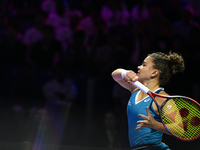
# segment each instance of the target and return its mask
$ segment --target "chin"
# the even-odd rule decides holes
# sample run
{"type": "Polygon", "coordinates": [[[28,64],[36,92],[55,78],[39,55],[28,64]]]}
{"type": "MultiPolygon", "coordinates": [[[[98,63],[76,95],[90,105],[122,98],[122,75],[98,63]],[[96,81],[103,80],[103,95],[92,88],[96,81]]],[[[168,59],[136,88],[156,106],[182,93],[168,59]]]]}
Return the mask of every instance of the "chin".
{"type": "Polygon", "coordinates": [[[138,77],[138,81],[142,83],[143,85],[144,80],[142,80],[142,79],[138,77]]]}
{"type": "Polygon", "coordinates": [[[138,81],[142,83],[144,82],[139,78],[138,77],[138,81]]]}

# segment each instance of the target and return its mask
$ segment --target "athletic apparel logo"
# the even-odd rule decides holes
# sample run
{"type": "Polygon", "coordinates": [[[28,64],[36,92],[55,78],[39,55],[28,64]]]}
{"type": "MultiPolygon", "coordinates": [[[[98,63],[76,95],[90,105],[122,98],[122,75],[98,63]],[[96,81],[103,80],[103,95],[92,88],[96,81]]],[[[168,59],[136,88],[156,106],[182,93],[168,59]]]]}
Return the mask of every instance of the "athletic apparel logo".
{"type": "Polygon", "coordinates": [[[151,99],[149,98],[147,99],[145,99],[144,102],[147,102],[151,99]]]}
{"type": "Polygon", "coordinates": [[[171,109],[171,105],[168,105],[167,108],[170,109],[171,109]]]}
{"type": "Polygon", "coordinates": [[[131,102],[129,100],[128,105],[131,106],[131,102]]]}

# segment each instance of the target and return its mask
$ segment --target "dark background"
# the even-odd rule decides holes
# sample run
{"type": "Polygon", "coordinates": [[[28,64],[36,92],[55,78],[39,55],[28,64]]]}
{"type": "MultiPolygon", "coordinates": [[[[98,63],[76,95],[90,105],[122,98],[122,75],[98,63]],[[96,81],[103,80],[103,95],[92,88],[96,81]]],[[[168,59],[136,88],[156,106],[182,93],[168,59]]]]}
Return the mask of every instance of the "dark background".
{"type": "MultiPolygon", "coordinates": [[[[104,118],[106,113],[112,110],[117,114],[119,129],[120,132],[116,135],[119,140],[116,149],[129,149],[128,145],[126,111],[126,103],[130,94],[117,86],[111,77],[111,72],[117,68],[123,68],[137,71],[137,67],[148,54],[153,52],[160,51],[168,53],[170,50],[181,54],[185,61],[186,69],[184,73],[175,74],[164,88],[171,95],[183,95],[191,97],[199,102],[199,88],[200,30],[200,5],[198,0],[86,0],[57,0],[42,7],[45,2],[41,0],[0,0],[0,109],[0,149],[19,150],[31,149],[38,150],[52,149],[56,150],[55,145],[60,145],[59,149],[104,149],[108,148],[106,139],[103,134],[105,130],[104,118]],[[56,136],[57,131],[48,123],[48,118],[46,114],[48,101],[44,94],[43,88],[46,84],[56,77],[55,70],[60,66],[63,68],[67,78],[73,81],[77,94],[70,109],[65,118],[65,123],[62,129],[59,142],[53,143],[50,139],[56,136]],[[25,36],[30,28],[36,36],[25,36]],[[142,16],[137,13],[132,13],[133,9],[141,11],[142,16]],[[33,28],[40,32],[39,36],[33,28]],[[50,129],[45,132],[46,128],[50,129]]],[[[200,146],[199,139],[191,142],[181,141],[171,136],[164,135],[163,140],[172,150],[176,150],[180,149],[185,150],[191,149],[198,150],[200,146]]],[[[62,115],[57,114],[52,116],[57,119],[62,115]]],[[[57,123],[61,126],[57,120],[52,121],[53,126],[57,123]]],[[[59,113],[59,109],[53,111],[59,113]]]]}

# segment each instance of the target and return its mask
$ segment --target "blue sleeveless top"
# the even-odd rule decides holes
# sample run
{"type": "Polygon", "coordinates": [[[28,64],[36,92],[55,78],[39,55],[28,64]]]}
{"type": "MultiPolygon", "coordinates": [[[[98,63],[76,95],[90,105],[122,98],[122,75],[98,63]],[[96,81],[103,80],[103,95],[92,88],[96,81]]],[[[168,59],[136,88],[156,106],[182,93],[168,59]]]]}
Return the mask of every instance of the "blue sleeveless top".
{"type": "MultiPolygon", "coordinates": [[[[145,120],[137,115],[142,114],[148,117],[146,110],[147,107],[149,107],[150,112],[156,121],[162,122],[161,121],[160,116],[155,112],[152,105],[153,99],[149,96],[146,97],[142,100],[138,102],[137,103],[137,99],[140,91],[140,89],[132,94],[129,100],[127,107],[128,126],[129,138],[129,142],[131,147],[134,147],[147,144],[157,144],[161,142],[163,133],[159,131],[149,128],[144,127],[140,129],[136,130],[138,120],[145,120]]],[[[160,88],[153,92],[158,93],[163,90],[165,89],[160,88]]]]}

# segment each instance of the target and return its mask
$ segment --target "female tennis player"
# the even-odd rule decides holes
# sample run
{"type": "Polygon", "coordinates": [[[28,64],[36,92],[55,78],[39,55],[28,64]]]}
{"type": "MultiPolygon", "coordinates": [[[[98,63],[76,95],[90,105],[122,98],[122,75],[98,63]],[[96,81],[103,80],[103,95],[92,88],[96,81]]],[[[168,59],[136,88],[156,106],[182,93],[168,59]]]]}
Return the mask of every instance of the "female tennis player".
{"type": "MultiPolygon", "coordinates": [[[[131,82],[139,81],[147,87],[152,91],[158,94],[168,95],[161,86],[162,86],[168,82],[172,74],[184,71],[185,67],[184,62],[182,56],[176,53],[170,52],[167,54],[161,52],[157,52],[148,55],[144,60],[141,66],[138,66],[138,73],[130,70],[121,69],[117,69],[112,72],[112,76],[115,81],[125,88],[131,92],[131,96],[128,103],[127,108],[128,125],[129,135],[129,140],[130,146],[132,150],[140,150],[138,149],[147,150],[171,150],[166,144],[162,142],[162,137],[163,133],[170,134],[165,128],[161,122],[158,109],[155,103],[151,97],[134,86],[131,82]],[[122,74],[126,74],[123,79],[122,74]]],[[[156,102],[157,100],[159,107],[163,103],[163,99],[156,97],[156,102]]]]}

